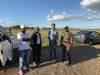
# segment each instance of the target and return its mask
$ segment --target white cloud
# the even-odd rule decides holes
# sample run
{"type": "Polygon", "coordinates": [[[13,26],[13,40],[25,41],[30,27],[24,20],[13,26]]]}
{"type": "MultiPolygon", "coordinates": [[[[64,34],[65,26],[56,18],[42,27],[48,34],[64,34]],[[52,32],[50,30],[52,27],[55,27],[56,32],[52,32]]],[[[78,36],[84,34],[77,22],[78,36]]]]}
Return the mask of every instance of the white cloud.
{"type": "Polygon", "coordinates": [[[4,23],[4,21],[0,20],[0,24],[4,23]]]}
{"type": "Polygon", "coordinates": [[[82,20],[86,20],[91,21],[100,20],[100,17],[95,17],[87,16],[89,17],[82,18],[82,20]]]}
{"type": "Polygon", "coordinates": [[[48,21],[65,21],[75,19],[80,19],[84,18],[88,16],[87,14],[78,14],[80,15],[74,14],[68,14],[64,12],[60,14],[49,14],[47,17],[48,21]]]}
{"type": "Polygon", "coordinates": [[[70,15],[48,15],[48,18],[47,16],[48,21],[52,21],[61,20],[69,20],[74,16],[70,15]]]}
{"type": "Polygon", "coordinates": [[[84,1],[80,2],[80,4],[83,8],[92,10],[94,12],[92,13],[100,12],[100,0],[82,0],[84,1]]]}
{"type": "Polygon", "coordinates": [[[100,20],[100,17],[97,15],[95,15],[91,14],[93,15],[85,14],[70,14],[63,13],[59,14],[51,14],[53,15],[49,14],[47,17],[47,20],[50,21],[66,21],[76,19],[83,20],[92,21],[96,20],[100,20]]]}

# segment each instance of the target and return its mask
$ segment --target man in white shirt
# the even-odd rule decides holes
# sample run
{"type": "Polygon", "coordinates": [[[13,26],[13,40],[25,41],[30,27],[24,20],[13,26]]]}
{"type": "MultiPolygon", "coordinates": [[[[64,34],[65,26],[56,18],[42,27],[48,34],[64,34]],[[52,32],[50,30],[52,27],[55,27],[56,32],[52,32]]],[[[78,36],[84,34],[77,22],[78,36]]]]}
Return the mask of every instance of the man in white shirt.
{"type": "Polygon", "coordinates": [[[28,58],[29,45],[30,41],[29,35],[26,33],[26,26],[25,25],[21,25],[20,27],[21,29],[21,33],[20,31],[17,35],[17,39],[20,41],[19,46],[19,54],[20,52],[19,56],[20,54],[19,61],[19,74],[23,75],[21,74],[23,74],[23,66],[25,65],[28,71],[29,69],[29,65],[27,57],[28,58]]]}

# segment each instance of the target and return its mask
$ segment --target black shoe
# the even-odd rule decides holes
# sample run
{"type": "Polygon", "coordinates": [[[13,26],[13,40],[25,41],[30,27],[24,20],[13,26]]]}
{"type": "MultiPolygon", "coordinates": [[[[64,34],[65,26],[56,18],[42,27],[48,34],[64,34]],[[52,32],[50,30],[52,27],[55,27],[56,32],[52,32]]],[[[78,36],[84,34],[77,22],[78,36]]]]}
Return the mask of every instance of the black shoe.
{"type": "Polygon", "coordinates": [[[62,59],[62,62],[66,61],[64,60],[66,59],[62,59]]]}
{"type": "Polygon", "coordinates": [[[50,61],[52,61],[51,57],[49,60],[50,61]]]}
{"type": "Polygon", "coordinates": [[[67,66],[71,66],[71,61],[69,61],[67,65],[67,66]]]}

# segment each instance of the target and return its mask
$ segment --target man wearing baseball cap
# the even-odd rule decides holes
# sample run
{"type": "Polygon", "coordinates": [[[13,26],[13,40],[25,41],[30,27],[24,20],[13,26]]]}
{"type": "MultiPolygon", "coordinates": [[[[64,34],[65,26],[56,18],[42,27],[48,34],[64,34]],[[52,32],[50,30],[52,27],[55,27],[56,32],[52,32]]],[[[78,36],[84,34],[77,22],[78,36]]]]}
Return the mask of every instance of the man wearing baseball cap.
{"type": "Polygon", "coordinates": [[[25,65],[27,69],[28,70],[29,70],[29,66],[28,59],[26,58],[28,58],[29,44],[30,40],[29,36],[26,32],[26,26],[25,25],[21,25],[20,27],[21,31],[17,34],[17,38],[20,42],[19,47],[19,54],[20,52],[19,56],[20,54],[19,61],[19,74],[23,75],[21,74],[23,74],[23,66],[25,65]]]}
{"type": "Polygon", "coordinates": [[[66,26],[63,31],[61,37],[61,43],[60,44],[63,50],[62,62],[66,61],[65,60],[66,53],[67,51],[68,61],[68,65],[71,65],[71,58],[70,49],[72,48],[73,42],[73,35],[69,30],[68,26],[66,26]]]}

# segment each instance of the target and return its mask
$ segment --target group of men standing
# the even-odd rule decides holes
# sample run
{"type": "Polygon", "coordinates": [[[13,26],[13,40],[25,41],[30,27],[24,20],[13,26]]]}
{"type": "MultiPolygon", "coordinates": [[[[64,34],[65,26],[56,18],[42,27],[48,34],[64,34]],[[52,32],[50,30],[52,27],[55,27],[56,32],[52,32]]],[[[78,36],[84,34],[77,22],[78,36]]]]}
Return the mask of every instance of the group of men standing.
{"type": "MultiPolygon", "coordinates": [[[[21,30],[17,35],[17,39],[20,41],[19,46],[19,74],[23,75],[21,74],[23,74],[23,66],[26,66],[26,69],[29,70],[30,70],[29,63],[29,52],[30,46],[31,46],[33,54],[33,60],[32,58],[33,62],[33,66],[35,66],[39,64],[40,63],[41,55],[41,51],[42,43],[41,39],[42,41],[41,35],[39,31],[40,31],[39,27],[36,27],[35,30],[31,36],[30,38],[29,36],[26,32],[26,26],[24,25],[22,25],[20,26],[21,30]]],[[[62,57],[62,62],[65,61],[65,58],[67,52],[69,62],[67,63],[70,64],[71,64],[71,57],[70,50],[73,44],[73,35],[70,31],[69,33],[69,30],[67,26],[63,29],[61,36],[60,45],[62,48],[62,54],[63,52],[62,57]]],[[[52,60],[57,60],[57,56],[56,51],[57,46],[58,32],[56,29],[56,26],[54,22],[52,25],[51,23],[51,30],[48,31],[49,48],[50,54],[49,60],[51,61],[52,60]]]]}

